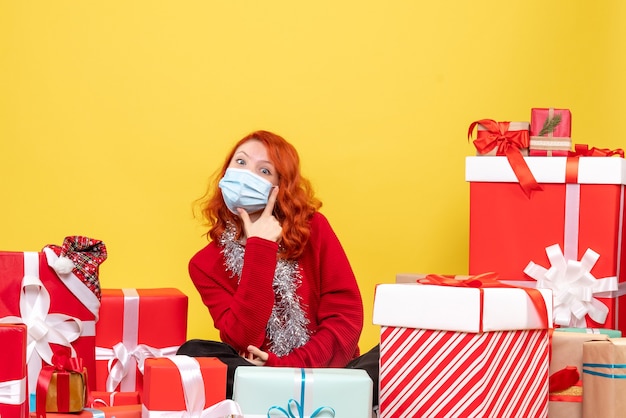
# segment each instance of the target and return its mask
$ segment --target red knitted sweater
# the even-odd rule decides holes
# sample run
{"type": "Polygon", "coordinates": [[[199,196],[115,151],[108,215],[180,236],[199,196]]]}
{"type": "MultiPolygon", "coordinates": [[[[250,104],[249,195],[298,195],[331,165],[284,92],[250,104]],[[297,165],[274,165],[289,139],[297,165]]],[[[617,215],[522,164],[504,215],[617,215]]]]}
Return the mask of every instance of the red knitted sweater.
{"type": "Polygon", "coordinates": [[[336,235],[325,217],[319,211],[311,218],[311,235],[304,252],[298,261],[302,282],[296,293],[301,297],[300,304],[309,322],[310,339],[306,344],[281,357],[269,352],[266,326],[274,304],[273,278],[276,265],[277,243],[255,237],[248,239],[246,244],[243,267],[240,281],[226,270],[222,249],[216,242],[211,242],[191,258],[189,265],[190,276],[204,303],[208,308],[223,341],[231,345],[240,352],[245,352],[248,345],[254,345],[269,353],[268,366],[303,367],[343,367],[352,359],[359,355],[358,342],[363,324],[363,305],[357,282],[345,253],[336,235]]]}

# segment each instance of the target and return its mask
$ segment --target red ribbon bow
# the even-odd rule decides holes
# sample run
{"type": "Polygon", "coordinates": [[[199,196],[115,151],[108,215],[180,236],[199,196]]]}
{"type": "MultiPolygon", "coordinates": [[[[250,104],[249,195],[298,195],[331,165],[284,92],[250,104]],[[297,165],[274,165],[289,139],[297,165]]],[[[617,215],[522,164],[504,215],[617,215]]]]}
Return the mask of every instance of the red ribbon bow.
{"type": "MultiPolygon", "coordinates": [[[[53,374],[57,373],[57,406],[59,412],[68,411],[70,402],[69,385],[69,376],[71,372],[86,374],[83,364],[82,358],[71,357],[71,352],[69,347],[61,347],[52,355],[52,365],[43,366],[38,378],[36,392],[36,410],[37,418],[46,418],[46,404],[48,391],[53,374]]],[[[87,380],[85,375],[85,385],[87,380]]],[[[85,398],[88,396],[87,391],[85,398]]]]}
{"type": "Polygon", "coordinates": [[[518,288],[525,291],[533,304],[543,324],[544,328],[548,328],[548,316],[547,307],[542,295],[537,289],[520,287],[506,284],[499,281],[497,273],[490,272],[472,276],[464,280],[455,279],[454,276],[442,275],[437,275],[431,274],[422,279],[418,279],[418,283],[446,286],[477,288],[480,290],[480,315],[481,319],[480,328],[480,332],[482,332],[483,303],[483,288],[518,288]]]}
{"type": "Polygon", "coordinates": [[[578,169],[579,157],[609,157],[617,155],[624,159],[624,151],[620,148],[613,150],[605,148],[602,149],[594,147],[590,148],[587,144],[575,144],[575,151],[569,151],[566,163],[566,177],[565,179],[566,183],[578,183],[578,169]]]}
{"type": "Polygon", "coordinates": [[[52,366],[46,366],[51,367],[56,371],[72,371],[80,373],[84,372],[83,371],[83,363],[82,358],[71,357],[71,352],[69,347],[63,347],[62,349],[58,349],[52,356],[52,366]]]}
{"type": "Polygon", "coordinates": [[[549,392],[559,392],[567,389],[577,384],[580,379],[580,375],[576,366],[567,366],[566,367],[552,374],[549,378],[549,392]]]}
{"type": "Polygon", "coordinates": [[[477,150],[481,154],[485,154],[497,147],[496,155],[502,156],[506,156],[525,194],[529,197],[533,190],[542,190],[542,188],[537,182],[525,161],[520,150],[529,146],[529,130],[508,131],[510,122],[499,122],[489,119],[483,119],[472,123],[469,128],[468,133],[468,141],[471,139],[474,128],[478,125],[484,126],[485,130],[478,131],[477,138],[473,142],[477,150]]]}
{"type": "Polygon", "coordinates": [[[606,148],[598,148],[594,147],[590,148],[587,144],[575,144],[575,151],[569,151],[568,154],[571,157],[582,156],[593,157],[597,156],[606,157],[617,155],[624,159],[624,151],[620,148],[613,150],[606,148]]]}

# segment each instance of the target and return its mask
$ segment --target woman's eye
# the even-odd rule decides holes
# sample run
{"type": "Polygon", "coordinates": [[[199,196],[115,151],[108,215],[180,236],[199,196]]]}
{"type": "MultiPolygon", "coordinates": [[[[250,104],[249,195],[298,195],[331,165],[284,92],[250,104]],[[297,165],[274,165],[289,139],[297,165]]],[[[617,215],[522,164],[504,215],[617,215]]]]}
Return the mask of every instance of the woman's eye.
{"type": "Polygon", "coordinates": [[[271,175],[270,169],[269,171],[267,168],[263,168],[262,167],[261,172],[266,175],[271,175]]]}
{"type": "Polygon", "coordinates": [[[243,159],[239,158],[240,159],[236,159],[235,162],[240,165],[245,165],[245,161],[243,159]]]}

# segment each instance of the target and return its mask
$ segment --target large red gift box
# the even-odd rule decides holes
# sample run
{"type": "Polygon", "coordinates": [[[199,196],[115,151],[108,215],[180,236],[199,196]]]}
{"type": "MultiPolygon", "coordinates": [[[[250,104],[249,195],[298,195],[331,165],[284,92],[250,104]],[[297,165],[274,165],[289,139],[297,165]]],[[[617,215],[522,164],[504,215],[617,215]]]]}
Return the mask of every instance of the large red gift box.
{"type": "Polygon", "coordinates": [[[177,289],[169,288],[136,289],[127,288],[123,289],[102,289],[101,317],[96,326],[96,383],[95,390],[108,392],[119,391],[142,391],[143,365],[146,358],[161,357],[175,354],[179,346],[186,341],[188,304],[188,297],[177,289]]]}
{"type": "Polygon", "coordinates": [[[547,286],[555,291],[554,317],[556,325],[574,327],[603,328],[626,330],[626,305],[621,290],[626,274],[621,268],[626,254],[621,250],[624,233],[624,185],[626,181],[626,159],[613,157],[526,157],[527,164],[544,190],[533,192],[530,198],[524,194],[504,157],[466,157],[466,180],[470,182],[470,221],[469,274],[492,271],[507,279],[533,282],[538,287],[547,286]]]}
{"type": "Polygon", "coordinates": [[[26,354],[27,336],[27,330],[25,325],[19,324],[0,324],[0,347],[2,347],[2,354],[0,357],[0,417],[7,418],[23,418],[27,417],[29,412],[27,390],[26,384],[27,380],[26,354]]]}
{"type": "Polygon", "coordinates": [[[456,287],[422,284],[395,283],[377,285],[375,293],[373,322],[381,326],[379,399],[380,417],[493,416],[546,417],[548,409],[549,332],[552,294],[549,290],[513,288],[488,288],[456,287]],[[543,301],[539,309],[527,292],[543,301]]]}
{"type": "Polygon", "coordinates": [[[143,418],[167,416],[178,417],[195,416],[207,418],[221,418],[233,414],[237,416],[241,415],[241,410],[235,402],[225,399],[226,395],[227,366],[218,359],[210,357],[201,357],[197,358],[180,355],[176,355],[165,358],[151,358],[146,360],[145,367],[143,402],[143,418]]]}
{"type": "MultiPolygon", "coordinates": [[[[70,347],[74,351],[75,356],[81,358],[86,368],[91,371],[95,370],[95,322],[97,321],[100,301],[93,291],[71,271],[58,272],[53,269],[59,258],[51,248],[47,247],[41,252],[0,252],[0,271],[2,275],[0,282],[0,322],[17,322],[26,324],[28,328],[28,348],[27,352],[29,393],[35,394],[37,379],[43,364],[51,364],[53,353],[61,347],[70,347]]],[[[89,384],[92,388],[96,378],[93,373],[89,373],[89,384]]]]}

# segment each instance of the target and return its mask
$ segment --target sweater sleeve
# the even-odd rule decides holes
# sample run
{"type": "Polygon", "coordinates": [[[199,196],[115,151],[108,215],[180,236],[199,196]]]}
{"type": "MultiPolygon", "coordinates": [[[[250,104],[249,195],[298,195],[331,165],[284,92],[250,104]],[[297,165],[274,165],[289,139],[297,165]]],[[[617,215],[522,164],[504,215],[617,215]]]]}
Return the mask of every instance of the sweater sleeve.
{"type": "Polygon", "coordinates": [[[313,217],[310,245],[302,259],[303,267],[317,287],[314,291],[319,292],[316,311],[309,311],[310,319],[316,322],[310,340],[303,346],[295,349],[287,355],[280,357],[270,353],[266,365],[271,366],[302,367],[343,367],[352,359],[359,354],[358,343],[363,325],[363,304],[357,282],[344,250],[326,218],[318,213],[313,217]]]}
{"type": "Polygon", "coordinates": [[[189,263],[189,274],[204,303],[208,308],[222,341],[228,343],[240,352],[244,352],[248,345],[262,346],[265,340],[266,326],[272,311],[274,298],[272,284],[276,263],[277,243],[254,237],[247,240],[241,278],[237,285],[238,277],[231,277],[224,267],[221,254],[217,246],[211,244],[194,256],[189,263]]]}

